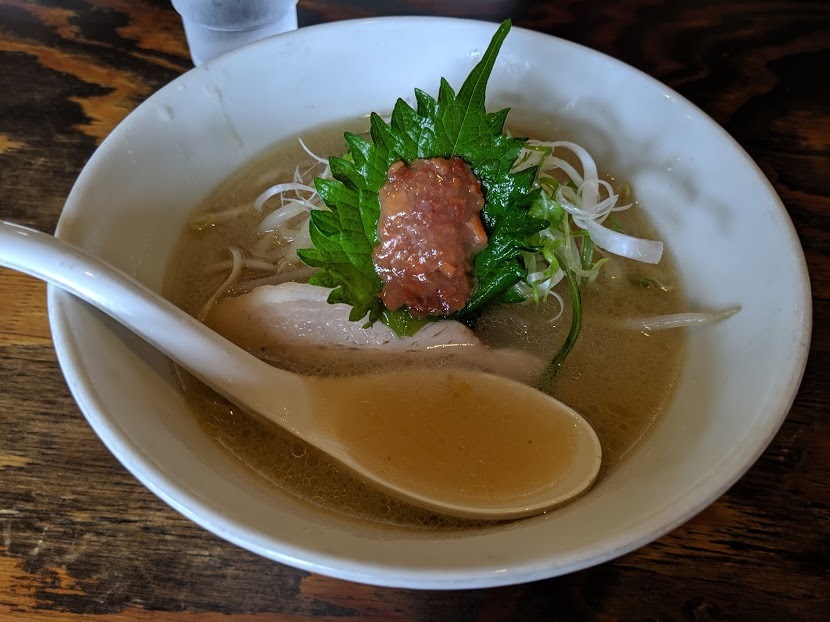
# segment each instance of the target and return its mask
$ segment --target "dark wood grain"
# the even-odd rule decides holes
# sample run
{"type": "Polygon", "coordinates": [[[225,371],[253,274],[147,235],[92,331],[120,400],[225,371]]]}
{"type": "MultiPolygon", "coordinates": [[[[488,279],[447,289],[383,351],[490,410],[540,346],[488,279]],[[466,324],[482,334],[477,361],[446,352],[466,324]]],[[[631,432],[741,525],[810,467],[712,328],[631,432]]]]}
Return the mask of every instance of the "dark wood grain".
{"type": "MultiPolygon", "coordinates": [[[[568,576],[526,585],[479,591],[421,592],[361,586],[306,573],[262,559],[216,538],[165,506],[117,463],[86,424],[63,382],[50,341],[42,284],[0,269],[0,619],[213,621],[330,620],[830,620],[828,568],[830,441],[826,416],[830,408],[830,79],[830,2],[772,0],[596,0],[592,1],[420,0],[300,1],[300,25],[377,15],[432,14],[499,20],[511,16],[516,24],[579,42],[625,61],[673,87],[718,121],[753,157],[783,199],[801,237],[812,280],[814,311],[813,343],[802,387],[780,432],[758,462],[728,493],[694,519],[657,541],[617,560],[568,576]]],[[[0,217],[53,231],[65,198],[85,161],[114,126],[146,97],[191,66],[178,17],[166,1],[88,0],[48,1],[0,0],[0,217]]]]}

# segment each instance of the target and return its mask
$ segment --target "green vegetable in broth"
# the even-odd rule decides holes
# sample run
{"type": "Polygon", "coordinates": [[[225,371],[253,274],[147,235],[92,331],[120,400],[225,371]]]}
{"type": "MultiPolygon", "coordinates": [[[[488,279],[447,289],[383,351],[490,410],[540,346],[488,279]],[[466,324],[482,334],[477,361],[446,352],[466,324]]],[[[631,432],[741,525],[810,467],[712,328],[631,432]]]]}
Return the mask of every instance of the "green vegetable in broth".
{"type": "Polygon", "coordinates": [[[329,159],[333,179],[317,179],[314,184],[329,210],[312,211],[309,232],[314,248],[299,251],[300,258],[308,265],[322,269],[309,280],[313,284],[333,288],[329,302],[346,302],[353,307],[350,319],[359,320],[368,315],[369,321],[382,320],[401,335],[412,334],[423,325],[424,320],[414,318],[404,310],[393,312],[385,309],[378,295],[382,285],[373,265],[372,249],[378,243],[379,191],[384,184],[389,166],[398,161],[411,162],[417,159],[459,156],[467,162],[480,182],[486,199],[482,214],[489,241],[487,247],[476,256],[473,275],[476,285],[473,296],[457,317],[468,317],[489,304],[506,301],[515,302],[525,299],[512,290],[513,286],[527,275],[520,253],[530,249],[526,238],[545,227],[545,221],[531,215],[528,209],[539,191],[532,188],[537,168],[511,171],[526,140],[504,135],[503,130],[508,110],[487,114],[484,104],[486,85],[500,47],[511,27],[508,20],[500,26],[483,57],[456,94],[447,81],[442,79],[437,100],[421,90],[416,90],[417,110],[401,99],[397,101],[389,125],[373,112],[371,116],[371,142],[347,132],[348,156],[343,158],[333,157],[329,159]]]}

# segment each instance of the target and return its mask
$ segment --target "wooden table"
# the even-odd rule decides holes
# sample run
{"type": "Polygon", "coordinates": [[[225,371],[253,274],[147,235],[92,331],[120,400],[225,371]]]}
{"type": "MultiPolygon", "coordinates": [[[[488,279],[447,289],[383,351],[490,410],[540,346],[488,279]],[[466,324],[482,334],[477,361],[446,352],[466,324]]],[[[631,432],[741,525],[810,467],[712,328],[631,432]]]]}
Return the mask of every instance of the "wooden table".
{"type": "MultiPolygon", "coordinates": [[[[813,343],[803,383],[788,418],[770,447],[740,482],[709,508],[668,536],[612,562],[564,577],[521,586],[479,591],[425,592],[369,587],[313,575],[267,561],[216,538],[167,507],[120,466],[86,424],[65,385],[51,345],[42,283],[0,269],[0,618],[28,620],[268,621],[279,620],[825,620],[830,619],[828,560],[829,389],[830,313],[830,6],[825,0],[631,0],[555,1],[300,0],[300,25],[383,14],[442,14],[498,21],[511,15],[515,24],[573,40],[617,57],[675,88],[725,127],[751,155],[776,187],[798,229],[811,273],[814,301],[813,343]]],[[[191,66],[178,16],[164,0],[80,0],[52,1],[0,0],[0,218],[54,231],[65,198],[87,158],[116,124],[145,98],[191,66]]]]}

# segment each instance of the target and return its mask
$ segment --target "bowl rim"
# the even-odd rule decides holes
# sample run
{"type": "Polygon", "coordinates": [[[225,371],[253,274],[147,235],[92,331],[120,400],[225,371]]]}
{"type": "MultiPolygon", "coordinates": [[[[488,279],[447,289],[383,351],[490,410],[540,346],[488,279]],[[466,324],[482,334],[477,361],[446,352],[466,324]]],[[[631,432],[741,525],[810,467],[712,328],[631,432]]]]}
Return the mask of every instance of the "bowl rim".
{"type": "MultiPolygon", "coordinates": [[[[806,365],[812,327],[812,302],[806,262],[797,234],[784,206],[768,179],[741,146],[719,125],[704,112],[672,89],[636,68],[596,50],[550,35],[514,26],[511,32],[526,37],[546,39],[577,50],[587,57],[599,57],[625,71],[633,73],[670,96],[689,113],[698,117],[729,142],[734,150],[745,159],[787,225],[788,244],[794,251],[800,270],[798,277],[802,318],[794,338],[798,339],[797,357],[792,360],[787,391],[780,396],[773,409],[779,416],[765,420],[766,425],[752,431],[742,444],[752,446],[752,451],[736,451],[718,463],[720,474],[702,476],[695,484],[697,501],[682,508],[667,507],[656,513],[647,522],[601,539],[601,546],[572,555],[554,567],[543,560],[505,570],[495,565],[484,567],[439,569],[403,567],[390,561],[373,563],[359,562],[345,555],[326,554],[314,548],[281,541],[279,550],[270,547],[256,530],[227,519],[213,507],[184,489],[110,420],[80,362],[80,349],[70,328],[64,305],[82,304],[50,284],[47,294],[49,319],[58,360],[72,394],[88,422],[110,451],[133,476],[171,507],[207,530],[236,545],[270,559],[302,569],[342,579],[381,586],[426,589],[453,589],[503,586],[538,580],[590,567],[632,551],[668,533],[707,507],[744,475],[766,449],[785,419],[795,399],[806,365]]],[[[494,28],[495,24],[477,20],[441,17],[394,17],[355,19],[315,25],[278,36],[282,38],[304,37],[311,31],[320,33],[376,25],[380,27],[399,25],[427,29],[435,23],[474,24],[481,28],[494,28]]],[[[66,215],[77,209],[96,164],[128,129],[132,111],[100,145],[84,167],[67,200],[56,230],[57,237],[69,238],[66,215]]],[[[264,40],[226,54],[180,76],[146,99],[136,109],[156,101],[163,90],[172,88],[185,76],[233,63],[234,59],[271,45],[272,40],[264,40]]]]}

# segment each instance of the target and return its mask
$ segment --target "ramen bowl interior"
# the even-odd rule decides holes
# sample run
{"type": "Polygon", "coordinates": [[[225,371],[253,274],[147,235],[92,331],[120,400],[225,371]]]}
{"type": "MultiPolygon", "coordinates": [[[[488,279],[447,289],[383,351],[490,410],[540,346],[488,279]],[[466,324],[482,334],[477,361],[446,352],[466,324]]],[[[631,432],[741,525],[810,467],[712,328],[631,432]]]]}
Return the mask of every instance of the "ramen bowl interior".
{"type": "MultiPolygon", "coordinates": [[[[568,42],[515,28],[508,37],[489,83],[489,108],[512,107],[514,116],[578,139],[598,160],[634,186],[637,196],[678,265],[690,305],[699,310],[742,306],[739,314],[715,326],[689,330],[681,376],[667,412],[621,465],[579,500],[552,512],[507,524],[449,532],[390,528],[325,512],[266,486],[213,441],[197,422],[177,388],[166,358],[101,314],[54,288],[49,291],[49,310],[57,352],[68,383],[85,416],[106,445],[135,476],[172,507],[222,538],[269,558],[312,571],[373,584],[425,588],[486,587],[550,577],[596,564],[641,546],[684,522],[722,494],[759,457],[786,415],[803,372],[810,329],[809,289],[800,246],[782,204],[754,164],[726,133],[676,93],[619,62],[568,42]]],[[[143,103],[108,137],[86,166],[67,202],[58,227],[58,237],[82,245],[160,292],[169,260],[190,212],[223,180],[275,144],[332,122],[390,110],[397,97],[412,98],[413,87],[434,93],[441,75],[457,88],[488,43],[496,25],[447,19],[395,18],[332,24],[305,29],[244,48],[185,74],[143,103]]]]}

